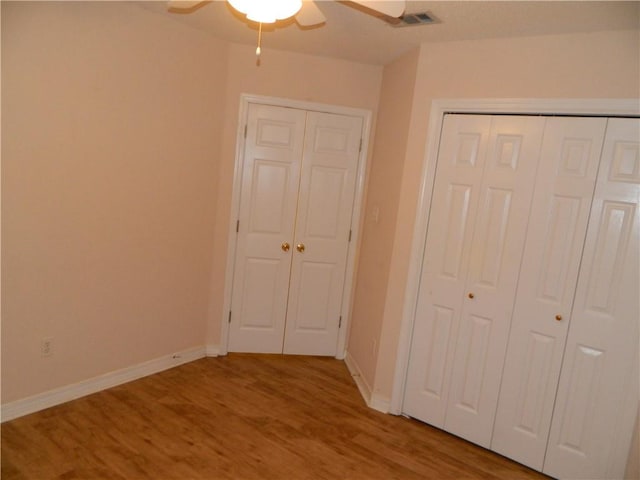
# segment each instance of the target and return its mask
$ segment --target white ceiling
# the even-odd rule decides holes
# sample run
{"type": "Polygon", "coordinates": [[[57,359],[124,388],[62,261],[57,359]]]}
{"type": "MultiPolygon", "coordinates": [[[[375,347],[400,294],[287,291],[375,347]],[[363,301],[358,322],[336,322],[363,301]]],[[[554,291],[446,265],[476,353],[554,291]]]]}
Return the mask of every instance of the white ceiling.
{"type": "MultiPolygon", "coordinates": [[[[406,13],[427,12],[438,20],[436,24],[395,28],[358,6],[349,2],[326,0],[315,0],[328,21],[319,27],[304,30],[292,20],[278,22],[275,27],[263,28],[263,52],[271,48],[344,59],[363,63],[383,65],[423,42],[436,42],[520,36],[528,36],[609,30],[640,30],[640,1],[408,1],[406,13]]],[[[205,31],[216,37],[237,43],[255,45],[257,41],[257,26],[243,18],[223,0],[213,0],[189,13],[172,13],[167,11],[166,3],[161,1],[141,2],[137,4],[148,10],[205,31]]]]}

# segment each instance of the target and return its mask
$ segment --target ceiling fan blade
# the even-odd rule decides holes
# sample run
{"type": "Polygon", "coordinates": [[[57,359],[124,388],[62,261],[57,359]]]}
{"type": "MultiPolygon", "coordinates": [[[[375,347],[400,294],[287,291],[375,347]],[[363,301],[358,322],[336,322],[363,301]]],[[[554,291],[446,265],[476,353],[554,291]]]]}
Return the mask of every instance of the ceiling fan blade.
{"type": "Polygon", "coordinates": [[[406,0],[350,0],[356,3],[370,9],[391,17],[399,17],[403,15],[406,7],[406,0]]]}
{"type": "Polygon", "coordinates": [[[295,19],[299,25],[304,27],[318,25],[326,22],[326,17],[318,7],[313,0],[304,0],[302,6],[301,10],[296,14],[295,19]]]}
{"type": "Polygon", "coordinates": [[[168,0],[168,8],[171,10],[190,10],[202,3],[206,3],[206,0],[168,0]]]}

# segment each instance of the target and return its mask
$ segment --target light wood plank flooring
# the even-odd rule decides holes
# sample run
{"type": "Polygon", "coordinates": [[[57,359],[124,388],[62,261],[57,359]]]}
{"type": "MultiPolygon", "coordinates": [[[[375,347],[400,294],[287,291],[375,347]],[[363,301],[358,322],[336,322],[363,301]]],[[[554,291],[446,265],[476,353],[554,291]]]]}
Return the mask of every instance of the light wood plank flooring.
{"type": "Polygon", "coordinates": [[[502,457],[419,422],[374,411],[366,407],[344,363],[331,358],[232,354],[225,357],[204,359],[3,424],[1,432],[2,479],[13,479],[311,479],[543,479],[547,477],[502,457]]]}

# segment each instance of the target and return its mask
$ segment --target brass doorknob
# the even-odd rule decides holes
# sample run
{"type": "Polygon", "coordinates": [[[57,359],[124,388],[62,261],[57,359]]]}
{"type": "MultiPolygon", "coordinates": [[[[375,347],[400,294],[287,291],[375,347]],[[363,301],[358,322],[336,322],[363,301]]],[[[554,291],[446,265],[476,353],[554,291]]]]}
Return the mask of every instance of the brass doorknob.
{"type": "Polygon", "coordinates": [[[286,242],[283,242],[281,245],[281,247],[284,252],[288,252],[290,248],[290,244],[286,242]]]}
{"type": "Polygon", "coordinates": [[[561,316],[563,315],[557,314],[555,317],[555,318],[557,321],[561,321],[563,317],[561,316]]]}
{"type": "Polygon", "coordinates": [[[296,248],[298,252],[303,253],[305,250],[305,245],[301,243],[297,244],[296,248]]]}
{"type": "Polygon", "coordinates": [[[468,296],[468,298],[472,299],[474,298],[474,294],[473,293],[469,293],[468,296]]]}

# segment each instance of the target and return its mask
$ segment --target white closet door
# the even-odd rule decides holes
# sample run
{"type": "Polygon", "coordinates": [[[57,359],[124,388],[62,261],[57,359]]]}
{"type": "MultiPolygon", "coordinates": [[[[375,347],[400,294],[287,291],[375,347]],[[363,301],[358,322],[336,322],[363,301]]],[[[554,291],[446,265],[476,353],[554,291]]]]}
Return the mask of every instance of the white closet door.
{"type": "Polygon", "coordinates": [[[308,112],[296,223],[291,277],[284,346],[284,354],[336,355],[336,351],[354,198],[362,127],[362,118],[316,112],[308,112]]]}
{"type": "Polygon", "coordinates": [[[516,288],[520,269],[545,121],[544,117],[508,116],[492,117],[492,124],[480,193],[463,299],[459,331],[457,337],[451,377],[451,384],[444,427],[448,431],[485,447],[489,446],[492,432],[516,288]]]}
{"type": "Polygon", "coordinates": [[[580,272],[544,467],[544,473],[561,478],[622,478],[638,402],[638,351],[640,218],[640,119],[609,119],[580,272]]]}
{"type": "Polygon", "coordinates": [[[282,352],[292,251],[283,249],[282,243],[293,244],[294,228],[303,144],[306,112],[288,108],[251,104],[249,109],[242,178],[242,191],[232,299],[232,320],[229,332],[229,351],[273,353],[282,352]]]}
{"type": "Polygon", "coordinates": [[[569,118],[555,117],[547,120],[531,213],[530,224],[522,264],[491,447],[495,451],[535,469],[542,469],[559,375],[593,194],[606,124],[605,118],[569,118]]]}
{"type": "Polygon", "coordinates": [[[451,368],[465,286],[473,223],[476,213],[488,138],[491,124],[491,116],[447,115],[444,119],[427,236],[425,246],[418,301],[415,317],[403,408],[403,412],[413,417],[442,428],[444,424],[451,368]]]}

